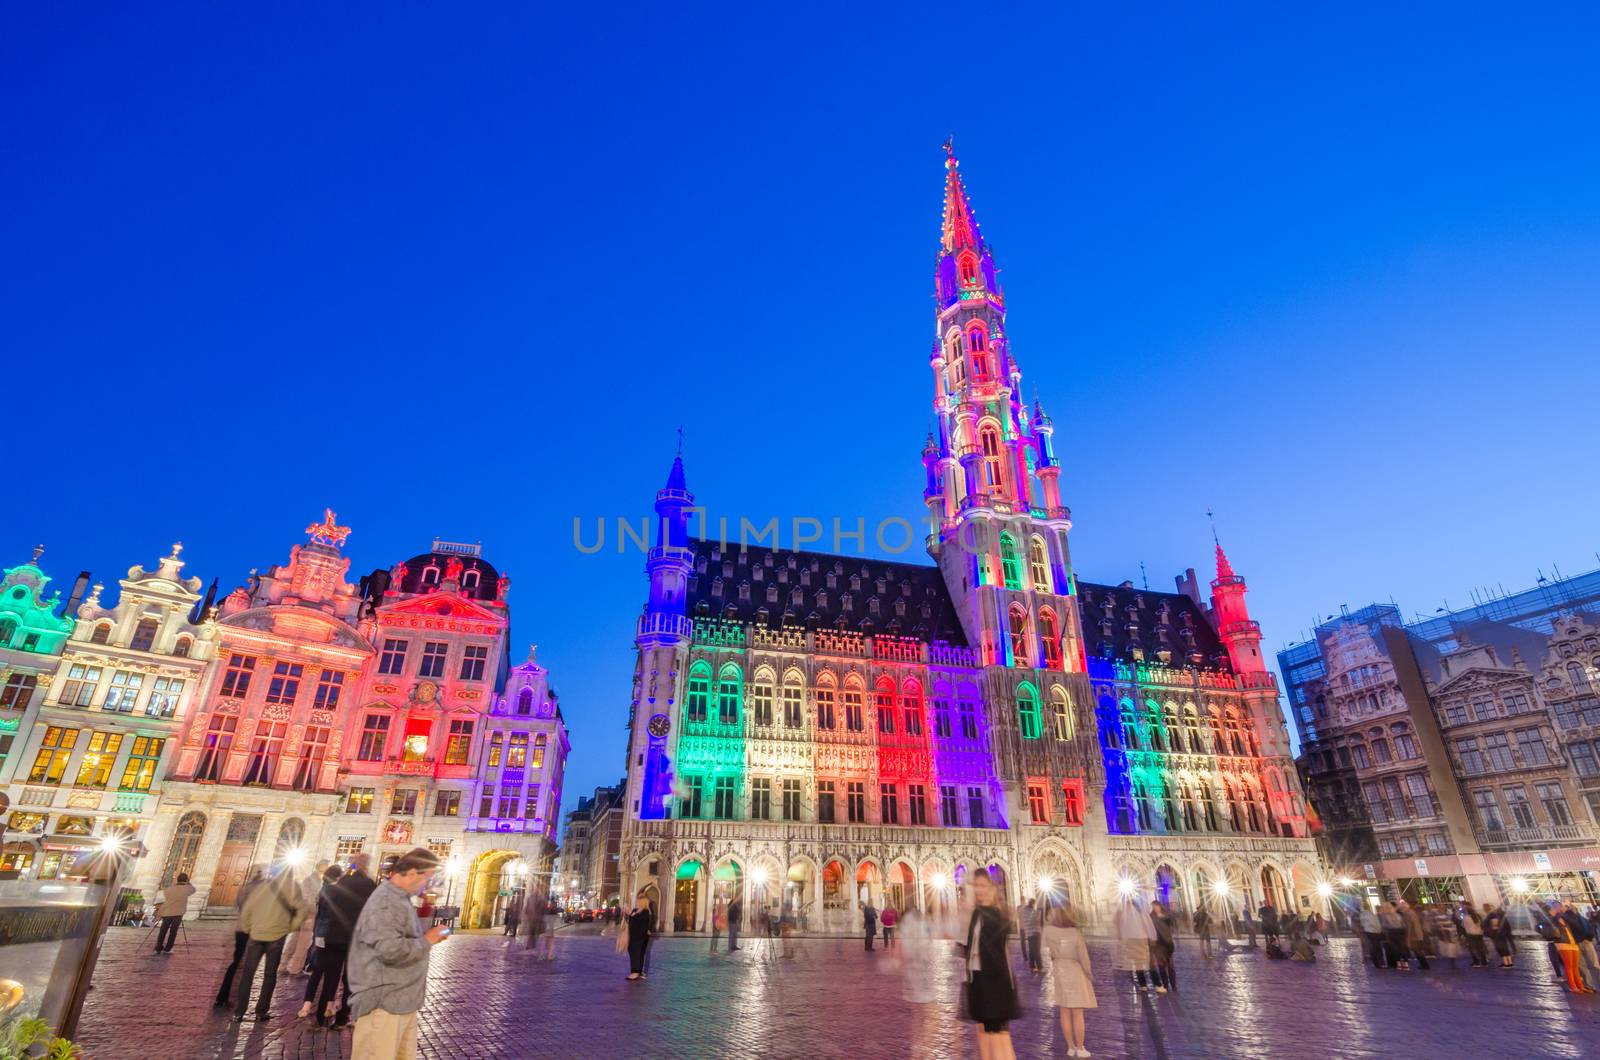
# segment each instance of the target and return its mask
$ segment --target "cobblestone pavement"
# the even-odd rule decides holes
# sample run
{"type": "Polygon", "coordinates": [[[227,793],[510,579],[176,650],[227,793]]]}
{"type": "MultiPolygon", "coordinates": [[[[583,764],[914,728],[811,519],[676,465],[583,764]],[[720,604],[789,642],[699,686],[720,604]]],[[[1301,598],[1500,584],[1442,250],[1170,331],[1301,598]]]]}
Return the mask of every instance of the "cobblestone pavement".
{"type": "MultiPolygon", "coordinates": [[[[972,1026],[957,1020],[958,961],[943,958],[933,970],[940,1000],[925,1006],[904,1002],[898,960],[849,940],[806,940],[798,960],[781,960],[764,939],[749,940],[738,954],[709,957],[705,939],[668,938],[653,945],[649,980],[625,982],[626,963],[609,938],[562,933],[553,963],[538,962],[492,935],[459,935],[436,949],[421,1031],[422,1056],[455,1060],[496,1057],[610,1058],[973,1057],[972,1026]]],[[[1491,1055],[1574,1058],[1600,1056],[1600,996],[1571,997],[1555,985],[1541,945],[1528,944],[1515,971],[1451,969],[1406,973],[1380,971],[1362,963],[1356,942],[1335,939],[1314,964],[1269,961],[1243,947],[1206,962],[1188,938],[1177,956],[1180,992],[1163,997],[1141,995],[1112,971],[1110,943],[1091,942],[1100,1007],[1086,1014],[1090,1048],[1097,1058],[1352,1057],[1462,1058],[1491,1055]]],[[[233,1024],[210,1007],[232,940],[227,924],[189,925],[190,948],[157,958],[139,929],[112,929],[77,1036],[89,1060],[195,1057],[331,1058],[349,1056],[350,1032],[323,1031],[294,1018],[305,980],[281,978],[271,1022],[233,1024]]],[[[1012,1026],[1019,1057],[1064,1057],[1065,1047],[1048,998],[1048,980],[1018,970],[1026,1014],[1012,1026]]]]}

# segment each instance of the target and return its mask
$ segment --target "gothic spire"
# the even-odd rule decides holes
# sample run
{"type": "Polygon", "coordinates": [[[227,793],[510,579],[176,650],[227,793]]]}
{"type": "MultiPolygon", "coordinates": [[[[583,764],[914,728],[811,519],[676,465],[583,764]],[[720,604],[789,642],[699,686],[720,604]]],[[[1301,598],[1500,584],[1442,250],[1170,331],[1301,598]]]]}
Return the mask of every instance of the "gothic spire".
{"type": "Polygon", "coordinates": [[[1217,582],[1227,581],[1237,578],[1220,542],[1215,545],[1216,554],[1217,576],[1217,582]]]}
{"type": "Polygon", "coordinates": [[[973,216],[969,199],[959,172],[959,163],[954,152],[953,137],[943,145],[947,155],[942,233],[943,247],[946,253],[953,253],[961,249],[979,250],[983,245],[979,228],[973,216]]]}

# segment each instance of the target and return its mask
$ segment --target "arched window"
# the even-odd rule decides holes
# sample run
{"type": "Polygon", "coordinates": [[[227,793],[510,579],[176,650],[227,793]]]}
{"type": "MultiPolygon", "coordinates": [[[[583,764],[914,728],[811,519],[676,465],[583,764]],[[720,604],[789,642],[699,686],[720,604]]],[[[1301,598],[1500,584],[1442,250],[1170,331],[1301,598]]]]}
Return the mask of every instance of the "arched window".
{"type": "Polygon", "coordinates": [[[1566,666],[1570,684],[1575,692],[1590,692],[1590,685],[1587,673],[1583,665],[1577,662],[1571,662],[1566,666]]]}
{"type": "Polygon", "coordinates": [[[112,627],[109,622],[103,622],[96,625],[91,636],[91,643],[98,644],[104,644],[108,643],[112,627]]]}
{"type": "Polygon", "coordinates": [[[548,734],[541,733],[536,736],[529,769],[537,770],[543,767],[549,740],[548,734]]]}
{"type": "Polygon", "coordinates": [[[730,664],[722,669],[718,683],[718,704],[719,722],[724,725],[738,725],[740,718],[741,691],[742,679],[741,674],[737,666],[730,664]]]}
{"type": "Polygon", "coordinates": [[[1050,576],[1046,545],[1042,538],[1036,535],[1030,538],[1029,547],[1030,572],[1035,590],[1047,593],[1053,592],[1052,581],[1050,576]]]}
{"type": "Polygon", "coordinates": [[[1000,490],[1003,482],[1003,468],[999,433],[994,427],[985,425],[980,431],[980,445],[982,454],[984,473],[984,485],[987,490],[1000,490]]]}
{"type": "Polygon", "coordinates": [[[1013,666],[1026,667],[1030,665],[1028,646],[1028,622],[1026,613],[1020,604],[1013,604],[1009,613],[1009,639],[1013,666]]]}
{"type": "Polygon", "coordinates": [[[875,688],[874,705],[876,714],[877,730],[880,734],[891,735],[896,732],[895,688],[892,679],[883,676],[877,683],[875,688]]]}
{"type": "Polygon", "coordinates": [[[959,257],[957,265],[961,283],[965,286],[971,286],[976,284],[977,272],[977,258],[970,253],[964,253],[959,257]]]}
{"type": "Polygon", "coordinates": [[[137,651],[150,651],[152,647],[159,628],[159,621],[154,618],[147,617],[141,619],[137,624],[130,645],[131,649],[137,651]]]}
{"type": "Polygon", "coordinates": [[[861,732],[865,730],[863,697],[863,690],[859,679],[852,676],[846,679],[842,695],[842,702],[845,718],[845,729],[854,732],[861,732]]]}
{"type": "Polygon", "coordinates": [[[1074,729],[1070,700],[1064,688],[1057,686],[1051,690],[1054,735],[1057,740],[1069,740],[1073,739],[1074,729]]]}
{"type": "Polygon", "coordinates": [[[1393,760],[1388,740],[1384,738],[1384,731],[1380,728],[1374,728],[1369,731],[1369,743],[1373,757],[1376,763],[1380,765],[1389,763],[1393,760]]]}
{"type": "Polygon", "coordinates": [[[817,729],[830,731],[835,729],[836,689],[832,675],[825,673],[819,677],[815,691],[816,707],[817,729]]]}
{"type": "Polygon", "coordinates": [[[968,332],[968,340],[970,349],[975,352],[981,352],[987,349],[984,329],[979,326],[975,326],[968,332]]]}
{"type": "Polygon", "coordinates": [[[203,813],[192,811],[183,815],[177,825],[160,880],[160,886],[165,887],[173,883],[179,874],[193,875],[201,840],[208,820],[203,813]]]}
{"type": "Polygon", "coordinates": [[[1046,668],[1058,670],[1062,668],[1062,654],[1059,631],[1054,613],[1049,608],[1041,610],[1039,621],[1040,636],[1043,649],[1043,655],[1046,668]]]}
{"type": "Polygon", "coordinates": [[[422,571],[421,585],[425,587],[438,584],[440,580],[441,570],[438,566],[430,564],[422,571]]]}
{"type": "Polygon", "coordinates": [[[710,694],[710,672],[708,667],[701,663],[695,665],[691,670],[688,681],[685,709],[687,720],[691,722],[704,722],[708,719],[710,694]]]}
{"type": "Polygon", "coordinates": [[[903,731],[907,736],[920,737],[924,733],[923,702],[920,685],[915,680],[908,680],[903,683],[901,691],[901,702],[903,717],[903,731]]]}
{"type": "Polygon", "coordinates": [[[1184,712],[1184,725],[1191,753],[1204,753],[1198,718],[1193,704],[1186,704],[1184,712]]]}
{"type": "Polygon", "coordinates": [[[999,541],[1001,557],[1003,584],[1006,589],[1021,590],[1021,580],[1020,563],[1014,539],[1009,533],[1002,532],[999,541]]]}
{"type": "Polygon", "coordinates": [[[478,569],[473,568],[464,572],[462,579],[461,586],[462,590],[474,590],[480,587],[481,581],[481,574],[478,569]]]}
{"type": "Polygon", "coordinates": [[[192,649],[192,638],[185,635],[177,638],[173,650],[172,655],[179,657],[188,657],[192,649]]]}
{"type": "Polygon", "coordinates": [[[1042,723],[1038,695],[1031,685],[1024,683],[1018,688],[1017,699],[1021,734],[1024,739],[1039,739],[1042,735],[1042,723]]]}
{"type": "Polygon", "coordinates": [[[1132,700],[1125,697],[1121,703],[1120,714],[1124,748],[1131,750],[1139,749],[1141,745],[1138,736],[1136,717],[1132,700]]]}
{"type": "Polygon", "coordinates": [[[994,379],[995,374],[992,368],[991,355],[987,347],[984,331],[979,327],[974,327],[968,334],[968,346],[972,360],[974,381],[979,382],[988,382],[994,379]]]}
{"type": "Polygon", "coordinates": [[[1148,712],[1148,736],[1150,749],[1160,751],[1169,750],[1168,741],[1168,736],[1158,701],[1154,699],[1147,699],[1145,704],[1148,712]]]}
{"type": "Polygon", "coordinates": [[[521,691],[518,696],[516,713],[520,716],[531,716],[533,709],[533,702],[534,698],[533,689],[524,687],[521,691]]]}

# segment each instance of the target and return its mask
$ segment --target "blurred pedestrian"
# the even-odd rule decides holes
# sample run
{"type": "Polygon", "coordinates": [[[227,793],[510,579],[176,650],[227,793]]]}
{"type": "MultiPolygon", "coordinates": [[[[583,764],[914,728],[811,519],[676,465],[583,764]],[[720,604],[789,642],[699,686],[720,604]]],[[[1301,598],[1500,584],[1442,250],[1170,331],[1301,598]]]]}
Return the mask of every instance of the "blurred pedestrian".
{"type": "Polygon", "coordinates": [[[1382,969],[1388,966],[1385,956],[1385,935],[1378,913],[1368,905],[1363,905],[1358,915],[1358,920],[1364,943],[1368,950],[1368,957],[1376,968],[1382,969]]]}
{"type": "Polygon", "coordinates": [[[634,908],[626,919],[626,947],[629,955],[630,969],[627,980],[645,979],[645,961],[650,938],[654,928],[654,915],[648,895],[641,891],[636,897],[634,908]]]}
{"type": "Polygon", "coordinates": [[[563,922],[563,918],[558,906],[553,901],[545,905],[543,911],[544,929],[542,934],[543,954],[543,961],[554,961],[554,945],[557,933],[563,922]]]}
{"type": "Polygon", "coordinates": [[[1008,939],[1012,926],[1002,904],[1003,895],[987,869],[979,868],[970,877],[974,908],[967,927],[964,948],[967,977],[967,1016],[977,1024],[978,1052],[980,1060],[1013,1060],[1015,1054],[1009,1031],[1009,1022],[1018,1016],[1016,990],[1008,957],[1008,939]]]}
{"type": "Polygon", "coordinates": [[[710,935],[709,952],[715,955],[718,951],[718,944],[721,934],[726,930],[727,922],[727,913],[723,899],[719,897],[715,900],[710,919],[710,935]]]}
{"type": "Polygon", "coordinates": [[[1054,992],[1053,998],[1058,1010],[1069,1057],[1091,1057],[1090,1051],[1086,1048],[1084,1010],[1098,1007],[1093,985],[1091,963],[1085,939],[1078,927],[1075,914],[1067,906],[1058,906],[1050,912],[1042,937],[1043,949],[1050,959],[1054,992]]]}
{"type": "Polygon", "coordinates": [[[1146,989],[1146,976],[1151,964],[1151,944],[1155,937],[1155,927],[1148,914],[1135,897],[1125,896],[1120,902],[1114,918],[1114,928],[1119,944],[1114,968],[1129,973],[1139,990],[1146,989]]]}
{"type": "Polygon", "coordinates": [[[1470,954],[1472,968],[1488,968],[1487,949],[1482,917],[1472,907],[1469,903],[1462,903],[1457,907],[1454,919],[1461,939],[1470,954]]]}
{"type": "Polygon", "coordinates": [[[170,954],[187,911],[190,898],[196,893],[196,889],[190,882],[190,877],[185,873],[178,873],[175,882],[162,889],[161,900],[155,913],[160,919],[160,929],[157,935],[155,952],[159,954],[170,954]]]}
{"type": "Polygon", "coordinates": [[[317,862],[314,872],[307,872],[300,880],[303,901],[306,912],[302,921],[286,939],[281,966],[294,975],[307,975],[313,953],[312,940],[317,900],[323,883],[322,878],[330,863],[324,860],[317,862]]]}
{"type": "Polygon", "coordinates": [[[1406,923],[1402,915],[1392,903],[1385,901],[1378,906],[1377,914],[1385,943],[1385,956],[1391,970],[1409,971],[1406,923]]]}
{"type": "Polygon", "coordinates": [[[1201,907],[1195,914],[1193,918],[1193,927],[1199,939],[1202,955],[1206,960],[1214,957],[1211,916],[1205,908],[1201,907]]]}
{"type": "Polygon", "coordinates": [[[264,882],[252,891],[241,912],[239,925],[249,936],[241,967],[241,975],[236,988],[232,1019],[242,1022],[250,1005],[256,970],[264,964],[263,983],[255,1008],[255,1018],[259,1023],[268,1020],[287,937],[295,930],[307,914],[303,889],[293,870],[286,866],[272,879],[264,882]]]}
{"type": "Polygon", "coordinates": [[[1173,965],[1173,956],[1175,952],[1174,920],[1163,902],[1153,901],[1149,915],[1154,931],[1154,938],[1150,941],[1151,971],[1156,994],[1165,994],[1176,989],[1175,971],[1173,965]]]}
{"type": "Polygon", "coordinates": [[[1258,914],[1264,939],[1269,944],[1277,940],[1280,934],[1280,921],[1279,914],[1270,897],[1265,900],[1258,910],[1258,914]]]}
{"type": "Polygon", "coordinates": [[[214,1002],[215,1008],[226,1008],[232,1004],[233,983],[249,941],[248,932],[243,929],[239,922],[245,902],[263,878],[264,870],[262,866],[251,866],[245,880],[236,893],[234,902],[236,911],[233,952],[214,1002]]]}
{"type": "Polygon", "coordinates": [[[333,910],[321,959],[325,966],[318,997],[316,1018],[319,1025],[325,1025],[331,1020],[336,1029],[347,1025],[350,1018],[350,988],[348,978],[348,957],[356,925],[366,903],[377,888],[377,882],[368,873],[370,854],[359,853],[351,857],[347,870],[337,884],[331,897],[333,910]],[[337,1013],[334,1007],[334,995],[342,981],[343,994],[337,1013]]]}
{"type": "Polygon", "coordinates": [[[1577,944],[1580,961],[1580,970],[1590,993],[1600,984],[1600,961],[1596,960],[1594,938],[1587,920],[1571,904],[1563,904],[1560,917],[1567,930],[1569,937],[1577,944]]]}
{"type": "Polygon", "coordinates": [[[1019,911],[1019,916],[1022,948],[1030,971],[1037,975],[1042,972],[1041,948],[1042,932],[1040,912],[1034,899],[1030,898],[1019,911]]]}
{"type": "Polygon", "coordinates": [[[435,925],[424,930],[411,901],[440,869],[440,860],[429,849],[418,847],[400,856],[362,909],[352,940],[349,964],[350,1006],[356,1018],[350,1060],[415,1060],[419,1012],[425,997],[431,949],[451,935],[448,925],[435,925]]]}
{"type": "Polygon", "coordinates": [[[1252,949],[1257,948],[1257,926],[1246,901],[1242,911],[1242,925],[1248,937],[1248,947],[1252,949]]]}
{"type": "Polygon", "coordinates": [[[873,951],[875,938],[877,933],[878,912],[869,899],[861,908],[864,936],[864,943],[866,951],[873,951]]]}
{"type": "Polygon", "coordinates": [[[333,898],[339,881],[342,877],[342,870],[336,866],[331,866],[324,870],[313,917],[312,942],[313,955],[312,972],[308,979],[302,1004],[296,1018],[303,1019],[313,1014],[316,1009],[316,1000],[324,979],[332,978],[336,983],[343,967],[330,969],[332,962],[325,959],[325,949],[334,911],[333,898]]]}
{"type": "Polygon", "coordinates": [[[903,981],[902,994],[904,1000],[921,1005],[929,1004],[938,1000],[935,986],[937,951],[932,924],[928,918],[911,908],[898,920],[901,942],[899,953],[903,981]]]}
{"type": "Polygon", "coordinates": [[[1484,934],[1494,945],[1500,968],[1509,968],[1514,966],[1514,945],[1512,941],[1510,920],[1503,908],[1492,903],[1484,902],[1483,907],[1484,934]]]}
{"type": "Polygon", "coordinates": [[[738,939],[742,925],[743,909],[742,895],[735,893],[728,907],[727,918],[729,949],[730,953],[739,950],[738,939]]]}
{"type": "Polygon", "coordinates": [[[893,944],[894,932],[900,918],[898,910],[892,905],[887,905],[880,915],[880,922],[885,950],[889,949],[893,944]]]}
{"type": "Polygon", "coordinates": [[[503,935],[514,940],[518,932],[521,919],[522,903],[514,897],[508,904],[504,914],[504,926],[503,935]]]}
{"type": "Polygon", "coordinates": [[[1405,923],[1405,944],[1408,958],[1416,958],[1418,969],[1429,970],[1427,955],[1432,948],[1424,921],[1418,910],[1410,903],[1403,900],[1396,906],[1405,923]]]}

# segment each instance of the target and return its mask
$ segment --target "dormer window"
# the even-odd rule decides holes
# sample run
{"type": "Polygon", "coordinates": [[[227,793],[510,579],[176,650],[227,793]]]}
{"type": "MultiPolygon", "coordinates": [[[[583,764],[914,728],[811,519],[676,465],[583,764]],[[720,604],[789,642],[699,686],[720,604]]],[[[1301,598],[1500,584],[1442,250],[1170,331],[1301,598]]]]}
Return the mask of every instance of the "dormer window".
{"type": "Polygon", "coordinates": [[[91,643],[98,644],[108,644],[112,626],[109,622],[104,622],[96,625],[91,636],[91,643]]]}
{"type": "Polygon", "coordinates": [[[439,583],[441,575],[441,570],[438,566],[430,564],[422,571],[421,586],[425,587],[437,585],[439,583]]]}
{"type": "Polygon", "coordinates": [[[481,582],[481,573],[478,569],[474,568],[464,572],[461,583],[461,587],[464,591],[479,589],[481,582]]]}
{"type": "Polygon", "coordinates": [[[129,646],[133,651],[150,651],[152,647],[159,628],[159,622],[155,618],[141,618],[137,625],[129,646]]]}
{"type": "Polygon", "coordinates": [[[178,657],[189,657],[192,646],[192,639],[187,636],[180,636],[175,643],[172,654],[178,657]]]}

